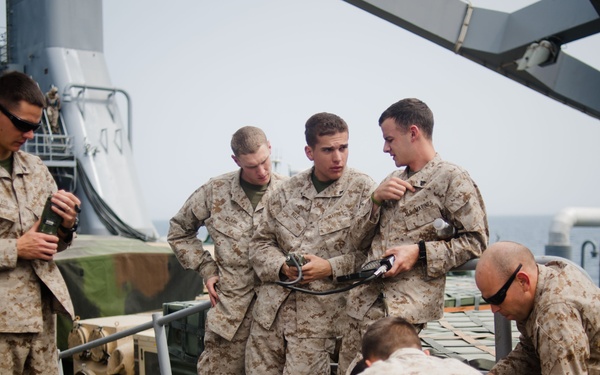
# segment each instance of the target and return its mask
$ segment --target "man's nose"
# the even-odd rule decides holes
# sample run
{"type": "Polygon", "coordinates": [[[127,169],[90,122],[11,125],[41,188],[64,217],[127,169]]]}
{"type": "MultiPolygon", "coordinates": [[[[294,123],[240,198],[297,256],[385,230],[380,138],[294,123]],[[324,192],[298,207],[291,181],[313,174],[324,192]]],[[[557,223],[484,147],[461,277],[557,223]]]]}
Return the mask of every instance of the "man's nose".
{"type": "Polygon", "coordinates": [[[267,169],[264,165],[260,165],[262,166],[259,166],[257,171],[259,176],[263,176],[267,174],[267,169]]]}
{"type": "Polygon", "coordinates": [[[336,161],[340,161],[342,158],[342,154],[339,150],[335,150],[333,153],[333,160],[336,161]]]}

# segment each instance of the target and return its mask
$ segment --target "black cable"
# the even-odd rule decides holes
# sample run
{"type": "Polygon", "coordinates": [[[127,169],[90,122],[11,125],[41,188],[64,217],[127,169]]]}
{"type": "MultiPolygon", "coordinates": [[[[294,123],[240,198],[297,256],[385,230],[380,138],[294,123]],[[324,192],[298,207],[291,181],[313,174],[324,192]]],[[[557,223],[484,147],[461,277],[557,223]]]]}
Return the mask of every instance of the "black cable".
{"type": "Polygon", "coordinates": [[[297,279],[291,282],[287,282],[277,281],[276,283],[281,286],[296,291],[313,295],[326,295],[338,293],[346,291],[371,281],[379,277],[389,270],[393,266],[394,260],[394,256],[389,256],[378,261],[369,262],[363,269],[363,272],[366,267],[376,262],[380,265],[369,277],[345,287],[321,292],[292,286],[301,280],[301,268],[294,257],[290,257],[295,264],[293,265],[298,268],[299,276],[297,279]]]}
{"type": "Polygon", "coordinates": [[[281,281],[275,282],[282,286],[290,286],[300,282],[302,279],[302,265],[300,265],[296,256],[293,256],[289,253],[286,259],[286,263],[289,262],[287,261],[292,262],[292,266],[296,267],[298,271],[298,276],[295,280],[291,281],[281,281]]]}
{"type": "Polygon", "coordinates": [[[81,176],[81,185],[85,194],[93,208],[99,219],[110,233],[114,235],[120,235],[126,237],[139,239],[146,242],[156,240],[153,236],[149,236],[144,233],[139,231],[122,221],[119,217],[99,195],[94,188],[79,160],[76,160],[77,170],[78,175],[81,176]]]}

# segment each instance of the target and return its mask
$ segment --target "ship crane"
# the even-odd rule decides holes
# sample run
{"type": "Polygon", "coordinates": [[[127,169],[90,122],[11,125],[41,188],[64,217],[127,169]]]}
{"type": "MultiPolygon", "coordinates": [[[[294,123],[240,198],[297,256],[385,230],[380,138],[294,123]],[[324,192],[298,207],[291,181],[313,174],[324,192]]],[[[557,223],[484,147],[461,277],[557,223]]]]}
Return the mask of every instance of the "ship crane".
{"type": "Polygon", "coordinates": [[[542,0],[511,13],[475,7],[471,3],[458,0],[344,0],[349,3],[420,36],[434,43],[558,101],[577,109],[600,120],[600,72],[592,67],[561,50],[561,46],[600,32],[600,0],[542,0]]]}

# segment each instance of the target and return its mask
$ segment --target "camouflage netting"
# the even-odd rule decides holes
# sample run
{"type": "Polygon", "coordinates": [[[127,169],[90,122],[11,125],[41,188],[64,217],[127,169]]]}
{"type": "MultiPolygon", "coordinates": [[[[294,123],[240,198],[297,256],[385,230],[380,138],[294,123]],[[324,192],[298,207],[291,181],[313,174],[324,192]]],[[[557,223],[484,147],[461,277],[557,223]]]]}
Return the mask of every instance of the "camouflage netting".
{"type": "MultiPolygon", "coordinates": [[[[66,282],[76,313],[81,319],[130,314],[153,310],[161,311],[165,302],[193,300],[197,295],[202,293],[203,284],[201,278],[196,272],[183,270],[167,243],[147,243],[137,240],[114,236],[97,236],[79,235],[71,247],[54,258],[66,282]]],[[[67,349],[67,338],[73,322],[67,317],[59,315],[58,322],[58,345],[61,350],[67,349]]]]}

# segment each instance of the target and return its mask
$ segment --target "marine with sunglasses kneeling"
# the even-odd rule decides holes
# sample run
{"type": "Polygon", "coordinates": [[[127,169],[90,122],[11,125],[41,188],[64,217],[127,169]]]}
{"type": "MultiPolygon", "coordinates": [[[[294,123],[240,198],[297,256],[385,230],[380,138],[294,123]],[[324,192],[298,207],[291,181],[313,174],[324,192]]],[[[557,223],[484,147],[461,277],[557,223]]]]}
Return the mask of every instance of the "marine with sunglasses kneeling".
{"type": "Polygon", "coordinates": [[[513,242],[497,242],[484,251],[477,265],[475,279],[484,300],[491,304],[492,311],[500,313],[506,318],[517,322],[517,327],[521,334],[519,342],[513,351],[493,367],[488,374],[600,374],[600,290],[580,268],[565,261],[553,261],[543,265],[537,264],[531,251],[523,245],[513,242]]]}

